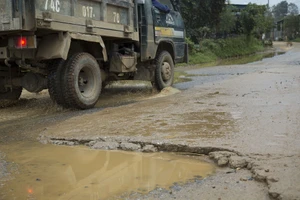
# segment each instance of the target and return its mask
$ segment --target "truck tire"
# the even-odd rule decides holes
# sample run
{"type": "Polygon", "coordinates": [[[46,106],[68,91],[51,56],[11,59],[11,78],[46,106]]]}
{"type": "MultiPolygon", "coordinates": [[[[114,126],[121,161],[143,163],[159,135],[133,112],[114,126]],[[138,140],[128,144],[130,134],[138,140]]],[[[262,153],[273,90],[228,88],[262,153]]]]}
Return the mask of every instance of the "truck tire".
{"type": "Polygon", "coordinates": [[[65,103],[64,95],[62,89],[63,84],[62,83],[62,75],[61,75],[63,71],[65,62],[63,59],[56,59],[54,60],[49,62],[48,67],[48,90],[50,97],[51,98],[53,102],[57,103],[58,105],[65,106],[66,102],[65,103]]]}
{"type": "Polygon", "coordinates": [[[2,108],[10,106],[17,102],[17,101],[20,97],[22,92],[22,87],[20,87],[12,89],[12,91],[4,92],[0,92],[0,108],[2,108]]]}
{"type": "Polygon", "coordinates": [[[93,56],[87,53],[76,53],[68,59],[68,60],[63,73],[63,81],[64,85],[63,89],[64,97],[68,106],[69,107],[79,109],[88,109],[93,107],[97,102],[101,92],[102,87],[101,74],[99,65],[96,60],[93,56]]]}
{"type": "Polygon", "coordinates": [[[157,56],[156,60],[155,79],[155,85],[158,90],[161,90],[166,87],[172,86],[174,79],[174,63],[172,57],[169,52],[165,51],[161,51],[157,56]]]}

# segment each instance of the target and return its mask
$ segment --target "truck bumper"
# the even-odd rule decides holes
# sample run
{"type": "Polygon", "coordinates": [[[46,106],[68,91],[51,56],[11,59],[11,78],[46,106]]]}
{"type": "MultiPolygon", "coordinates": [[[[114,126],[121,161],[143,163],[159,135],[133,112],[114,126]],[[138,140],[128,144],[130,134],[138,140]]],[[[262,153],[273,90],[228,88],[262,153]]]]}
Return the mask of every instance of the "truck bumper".
{"type": "Polygon", "coordinates": [[[10,60],[29,59],[33,59],[35,58],[35,54],[37,47],[36,37],[37,36],[34,35],[30,36],[9,36],[5,39],[1,41],[2,43],[7,45],[5,46],[0,47],[0,60],[6,60],[4,59],[10,60]]]}

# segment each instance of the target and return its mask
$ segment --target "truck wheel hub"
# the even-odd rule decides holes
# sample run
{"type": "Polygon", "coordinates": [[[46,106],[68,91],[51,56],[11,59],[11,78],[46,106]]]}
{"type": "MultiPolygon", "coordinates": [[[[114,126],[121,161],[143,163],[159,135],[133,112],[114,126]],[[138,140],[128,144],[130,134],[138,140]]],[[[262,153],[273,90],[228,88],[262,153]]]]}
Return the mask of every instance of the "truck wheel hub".
{"type": "Polygon", "coordinates": [[[165,81],[169,80],[171,77],[171,70],[172,72],[170,64],[167,62],[163,62],[162,67],[162,74],[161,72],[162,76],[162,79],[165,81]]]}
{"type": "Polygon", "coordinates": [[[89,95],[93,92],[94,81],[92,73],[88,68],[85,68],[80,71],[78,79],[78,83],[79,89],[82,94],[89,95]]]}

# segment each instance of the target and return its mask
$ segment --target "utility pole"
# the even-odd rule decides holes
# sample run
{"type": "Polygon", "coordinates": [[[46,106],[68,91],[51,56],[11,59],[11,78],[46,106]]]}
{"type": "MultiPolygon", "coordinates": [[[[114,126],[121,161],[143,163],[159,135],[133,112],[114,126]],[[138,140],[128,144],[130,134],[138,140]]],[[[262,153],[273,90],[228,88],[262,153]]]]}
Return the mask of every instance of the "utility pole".
{"type": "Polygon", "coordinates": [[[268,1],[268,9],[269,7],[269,0],[268,1]]]}

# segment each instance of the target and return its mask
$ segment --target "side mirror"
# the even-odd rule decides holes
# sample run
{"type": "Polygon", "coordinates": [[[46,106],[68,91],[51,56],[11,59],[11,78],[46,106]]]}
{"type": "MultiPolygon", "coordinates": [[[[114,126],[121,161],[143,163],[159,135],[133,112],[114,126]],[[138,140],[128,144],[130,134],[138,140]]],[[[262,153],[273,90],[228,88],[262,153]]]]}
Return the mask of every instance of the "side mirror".
{"type": "Polygon", "coordinates": [[[180,11],[180,0],[171,0],[172,4],[173,4],[174,8],[176,11],[180,11]]]}

